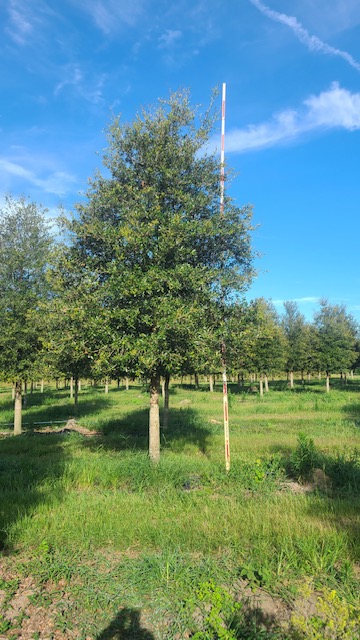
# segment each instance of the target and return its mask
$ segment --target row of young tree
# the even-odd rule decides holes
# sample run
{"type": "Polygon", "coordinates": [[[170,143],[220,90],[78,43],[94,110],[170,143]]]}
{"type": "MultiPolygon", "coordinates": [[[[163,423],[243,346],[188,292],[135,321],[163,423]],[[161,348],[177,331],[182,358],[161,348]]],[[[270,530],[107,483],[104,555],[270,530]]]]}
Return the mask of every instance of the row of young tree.
{"type": "Polygon", "coordinates": [[[231,367],[236,371],[256,372],[259,376],[260,395],[268,388],[268,375],[273,373],[286,372],[290,388],[294,389],[294,373],[299,373],[303,384],[305,376],[317,373],[320,378],[324,372],[326,380],[326,391],[330,392],[330,375],[336,373],[341,375],[345,383],[349,372],[353,374],[360,361],[359,327],[352,315],[348,313],[344,305],[331,304],[325,299],[319,301],[319,309],[314,315],[313,322],[307,322],[294,301],[285,301],[282,315],[277,314],[272,303],[261,298],[246,304],[234,305],[230,310],[227,332],[231,367]]]}
{"type": "Polygon", "coordinates": [[[285,303],[285,317],[280,321],[271,304],[262,299],[247,304],[242,298],[253,277],[251,239],[251,206],[239,208],[229,196],[220,210],[219,162],[216,155],[206,151],[206,145],[211,140],[216,116],[212,103],[203,116],[190,106],[187,92],[175,94],[154,109],[141,111],[132,124],[123,124],[116,118],[108,129],[108,146],[104,155],[105,174],[97,173],[90,183],[86,201],[75,206],[73,217],[63,215],[58,223],[65,235],[55,240],[46,221],[46,210],[25,198],[7,197],[0,216],[0,375],[15,384],[15,433],[21,433],[22,381],[62,375],[74,379],[76,399],[79,378],[101,378],[140,377],[150,382],[149,455],[156,462],[160,454],[160,426],[158,393],[160,377],[164,377],[167,396],[170,376],[199,373],[213,374],[221,369],[221,344],[225,343],[227,366],[234,372],[257,372],[264,380],[271,371],[287,369],[292,385],[293,371],[346,371],[354,366],[356,358],[357,325],[344,308],[323,302],[313,324],[307,324],[294,303],[285,303]]]}

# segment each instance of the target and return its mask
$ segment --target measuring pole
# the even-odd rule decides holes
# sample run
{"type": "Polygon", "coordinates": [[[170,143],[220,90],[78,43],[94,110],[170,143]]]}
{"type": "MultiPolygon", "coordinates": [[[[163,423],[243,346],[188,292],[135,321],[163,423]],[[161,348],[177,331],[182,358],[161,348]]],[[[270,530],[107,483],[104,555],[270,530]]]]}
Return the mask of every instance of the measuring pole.
{"type": "MultiPolygon", "coordinates": [[[[221,346],[222,362],[223,371],[222,375],[223,381],[223,405],[224,427],[225,453],[225,465],[226,471],[230,471],[230,451],[229,428],[228,405],[227,375],[226,372],[226,349],[224,341],[221,346]]],[[[225,114],[226,92],[226,83],[223,83],[222,88],[222,106],[221,129],[221,158],[220,181],[220,214],[223,215],[224,211],[224,203],[225,169],[225,114]]]]}

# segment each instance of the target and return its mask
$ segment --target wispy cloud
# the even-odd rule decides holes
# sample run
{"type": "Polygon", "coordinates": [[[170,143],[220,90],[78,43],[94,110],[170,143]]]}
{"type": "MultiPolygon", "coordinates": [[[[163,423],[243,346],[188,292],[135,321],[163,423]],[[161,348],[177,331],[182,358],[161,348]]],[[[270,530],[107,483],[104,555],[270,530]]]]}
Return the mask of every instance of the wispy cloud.
{"type": "Polygon", "coordinates": [[[262,149],[293,141],[306,134],[312,132],[335,128],[342,128],[350,131],[360,129],[360,93],[352,93],[342,88],[336,82],[331,85],[330,89],[321,93],[317,96],[309,96],[298,109],[288,109],[275,114],[271,120],[257,125],[250,125],[246,128],[230,130],[226,135],[226,148],[228,152],[243,152],[262,149]]]}
{"type": "Polygon", "coordinates": [[[117,31],[120,27],[127,26],[135,26],[143,14],[144,4],[144,0],[131,0],[131,2],[127,2],[116,0],[72,0],[73,4],[77,6],[89,14],[99,29],[107,35],[117,31]]]}
{"type": "Polygon", "coordinates": [[[168,49],[173,47],[179,40],[182,36],[182,32],[179,30],[173,30],[167,29],[166,32],[161,35],[158,40],[159,42],[159,48],[164,49],[168,49]]]}
{"type": "MultiPolygon", "coordinates": [[[[313,304],[318,302],[320,298],[320,296],[305,296],[307,297],[296,298],[292,298],[291,301],[294,302],[301,304],[313,304]]],[[[277,300],[272,300],[272,303],[276,306],[282,306],[284,303],[289,301],[289,299],[275,299],[277,300]]]]}
{"type": "Polygon", "coordinates": [[[188,58],[188,49],[181,48],[180,45],[183,35],[182,31],[168,29],[158,37],[158,49],[162,51],[162,58],[166,65],[173,67],[180,67],[188,58]]]}
{"type": "Polygon", "coordinates": [[[352,55],[346,51],[341,50],[326,43],[316,36],[310,34],[296,18],[273,10],[259,0],[250,0],[251,3],[262,13],[274,21],[281,23],[289,27],[297,38],[302,43],[311,51],[322,53],[326,55],[337,56],[345,60],[347,63],[358,71],[360,71],[360,63],[354,59],[352,55]]]}
{"type": "Polygon", "coordinates": [[[26,42],[33,29],[32,22],[26,9],[26,5],[20,0],[10,0],[8,7],[9,24],[6,28],[6,31],[15,42],[19,45],[24,45],[26,42]]]}
{"type": "Polygon", "coordinates": [[[83,78],[83,74],[79,66],[75,64],[70,64],[72,65],[67,65],[64,69],[63,75],[63,79],[56,85],[54,91],[54,95],[56,96],[67,86],[73,86],[78,87],[83,78]]]}
{"type": "Polygon", "coordinates": [[[103,95],[102,91],[107,75],[103,74],[90,78],[84,77],[87,75],[81,67],[81,65],[76,63],[72,63],[64,66],[61,70],[62,79],[57,83],[54,89],[54,96],[57,97],[62,93],[65,88],[72,88],[78,96],[93,104],[98,104],[103,102],[103,95]]]}
{"type": "Polygon", "coordinates": [[[76,178],[68,173],[63,171],[54,171],[42,178],[20,163],[6,157],[0,157],[0,170],[2,174],[2,180],[7,177],[15,179],[19,178],[29,184],[40,189],[46,193],[55,195],[60,197],[70,193],[73,189],[76,182],[76,178]]]}

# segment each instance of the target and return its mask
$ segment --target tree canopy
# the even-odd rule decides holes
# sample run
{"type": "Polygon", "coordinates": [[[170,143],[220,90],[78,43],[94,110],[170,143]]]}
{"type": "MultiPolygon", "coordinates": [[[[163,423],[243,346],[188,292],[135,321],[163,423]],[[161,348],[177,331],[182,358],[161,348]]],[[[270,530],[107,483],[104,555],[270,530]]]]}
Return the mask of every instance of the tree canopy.
{"type": "Polygon", "coordinates": [[[40,302],[47,298],[46,268],[48,264],[51,241],[49,226],[45,219],[46,211],[42,206],[29,201],[24,196],[16,199],[9,195],[5,199],[5,205],[0,211],[0,320],[1,324],[0,341],[0,370],[3,378],[15,382],[18,396],[18,411],[15,417],[15,431],[21,431],[21,382],[30,376],[34,375],[38,354],[42,347],[40,337],[42,329],[38,312],[40,302]]]}

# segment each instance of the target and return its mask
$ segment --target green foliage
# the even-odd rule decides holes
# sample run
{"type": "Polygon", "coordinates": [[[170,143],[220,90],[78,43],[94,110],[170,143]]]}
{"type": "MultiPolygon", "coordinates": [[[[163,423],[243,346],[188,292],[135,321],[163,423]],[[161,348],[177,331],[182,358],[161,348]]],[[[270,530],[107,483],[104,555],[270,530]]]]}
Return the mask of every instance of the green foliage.
{"type": "Polygon", "coordinates": [[[282,370],[284,366],[285,350],[285,338],[277,317],[276,313],[272,305],[264,299],[260,298],[251,303],[251,322],[253,334],[253,349],[250,358],[252,364],[251,370],[263,374],[267,374],[272,371],[277,371],[282,370]]]}
{"type": "Polygon", "coordinates": [[[48,292],[46,281],[46,271],[50,257],[51,238],[48,225],[45,219],[46,209],[21,197],[17,200],[7,195],[4,207],[0,211],[0,322],[1,326],[0,341],[0,370],[2,378],[8,380],[24,380],[37,371],[37,359],[42,347],[40,337],[43,329],[38,312],[40,302],[47,298],[48,292]]]}
{"type": "Polygon", "coordinates": [[[346,312],[345,306],[341,305],[332,305],[326,300],[320,300],[320,310],[315,314],[314,323],[316,331],[316,337],[317,357],[319,365],[319,369],[331,373],[338,371],[347,371],[353,366],[356,360],[357,356],[355,349],[359,329],[358,325],[352,316],[346,312]]]}
{"type": "Polygon", "coordinates": [[[197,620],[196,625],[196,629],[193,627],[191,638],[194,640],[236,640],[235,630],[232,628],[241,609],[241,604],[234,601],[234,599],[227,590],[211,581],[207,581],[199,585],[192,600],[187,602],[185,606],[188,606],[197,620]]]}
{"type": "Polygon", "coordinates": [[[111,340],[111,333],[109,325],[109,310],[104,307],[100,298],[97,278],[92,274],[85,271],[83,267],[76,259],[76,255],[67,247],[63,246],[58,248],[52,269],[48,271],[48,280],[52,293],[50,300],[45,301],[41,308],[43,318],[43,322],[47,329],[42,342],[46,351],[45,361],[51,374],[58,377],[62,375],[77,380],[83,377],[96,377],[100,374],[109,375],[114,364],[110,364],[107,357],[108,353],[108,344],[111,340]]]}
{"type": "MultiPolygon", "coordinates": [[[[294,614],[291,619],[293,630],[297,632],[297,640],[353,640],[360,637],[360,611],[341,597],[337,590],[333,590],[325,589],[322,594],[317,596],[316,601],[316,611],[313,615],[306,617],[304,615],[294,614]]],[[[304,591],[304,595],[308,597],[314,594],[308,584],[304,591]]]]}
{"type": "Polygon", "coordinates": [[[92,273],[96,273],[102,290],[103,306],[111,310],[109,349],[119,354],[119,365],[139,375],[165,374],[189,370],[194,353],[198,362],[200,346],[204,366],[207,359],[207,328],[213,330],[217,323],[214,303],[233,292],[244,290],[252,275],[250,242],[251,208],[240,209],[227,198],[223,216],[219,211],[219,160],[214,156],[201,152],[212,133],[214,118],[212,108],[201,118],[190,105],[188,93],[174,93],[168,101],[160,101],[158,108],[141,112],[132,124],[123,124],[116,118],[108,129],[108,146],[103,161],[111,177],[96,176],[92,182],[87,204],[77,206],[78,218],[70,224],[78,259],[92,273]]]}
{"type": "Polygon", "coordinates": [[[314,367],[314,344],[312,326],[305,322],[304,316],[299,311],[297,303],[293,301],[288,301],[284,303],[285,314],[282,319],[282,326],[284,330],[287,342],[286,367],[286,371],[311,371],[314,367]]]}
{"type": "Polygon", "coordinates": [[[291,471],[294,476],[300,480],[308,480],[315,467],[319,466],[321,458],[315,446],[313,439],[301,432],[298,436],[298,442],[297,446],[291,455],[290,464],[291,471]]]}

